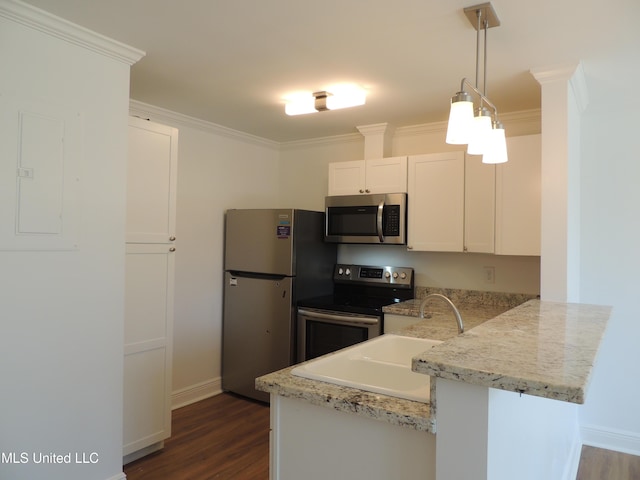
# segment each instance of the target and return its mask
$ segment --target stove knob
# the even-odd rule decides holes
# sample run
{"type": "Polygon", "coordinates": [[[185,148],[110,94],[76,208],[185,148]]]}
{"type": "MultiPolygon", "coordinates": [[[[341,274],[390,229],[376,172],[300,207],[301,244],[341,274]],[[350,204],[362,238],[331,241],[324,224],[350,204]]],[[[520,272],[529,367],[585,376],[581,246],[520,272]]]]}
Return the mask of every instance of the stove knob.
{"type": "Polygon", "coordinates": [[[338,275],[343,275],[344,272],[342,268],[340,266],[338,269],[338,275]]]}
{"type": "Polygon", "coordinates": [[[398,278],[398,274],[397,272],[393,272],[393,278],[396,279],[398,278]]]}
{"type": "Polygon", "coordinates": [[[352,275],[351,274],[351,272],[350,268],[346,268],[345,273],[348,276],[352,275]]]}
{"type": "Polygon", "coordinates": [[[388,272],[385,272],[385,278],[388,279],[392,276],[391,275],[390,272],[386,271],[388,272]]]}
{"type": "Polygon", "coordinates": [[[403,272],[400,274],[400,278],[404,280],[405,278],[406,280],[407,276],[405,272],[403,272]]]}

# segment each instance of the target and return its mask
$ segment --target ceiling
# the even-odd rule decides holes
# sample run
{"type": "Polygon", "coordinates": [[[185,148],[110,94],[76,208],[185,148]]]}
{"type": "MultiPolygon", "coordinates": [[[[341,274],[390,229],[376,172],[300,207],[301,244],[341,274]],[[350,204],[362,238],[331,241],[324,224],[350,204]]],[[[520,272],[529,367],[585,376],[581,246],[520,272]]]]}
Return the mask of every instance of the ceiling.
{"type": "MultiPolygon", "coordinates": [[[[31,4],[147,53],[131,70],[131,98],[136,100],[278,142],[291,141],[357,132],[356,126],[387,122],[396,127],[447,120],[450,97],[458,90],[462,77],[475,81],[476,31],[465,15],[462,8],[483,2],[458,0],[326,0],[317,3],[304,0],[60,0],[26,0],[31,4]],[[317,91],[342,82],[358,83],[368,90],[367,104],[356,108],[291,117],[284,114],[284,95],[300,90],[317,91]]],[[[640,13],[638,0],[608,0],[606,7],[593,0],[495,0],[491,2],[502,25],[488,30],[487,94],[501,113],[540,108],[540,88],[528,70],[582,61],[589,86],[627,94],[628,79],[639,74],[640,31],[634,24],[640,13]]]]}

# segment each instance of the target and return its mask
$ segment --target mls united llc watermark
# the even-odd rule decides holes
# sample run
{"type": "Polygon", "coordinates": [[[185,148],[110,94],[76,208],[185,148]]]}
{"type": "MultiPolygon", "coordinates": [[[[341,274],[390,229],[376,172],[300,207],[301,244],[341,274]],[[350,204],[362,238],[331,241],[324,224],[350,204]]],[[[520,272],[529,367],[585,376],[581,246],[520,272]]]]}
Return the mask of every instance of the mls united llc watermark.
{"type": "Polygon", "coordinates": [[[31,463],[36,464],[95,464],[99,462],[99,455],[95,452],[79,452],[57,453],[51,452],[47,453],[39,452],[0,452],[0,464],[27,464],[31,463]]]}

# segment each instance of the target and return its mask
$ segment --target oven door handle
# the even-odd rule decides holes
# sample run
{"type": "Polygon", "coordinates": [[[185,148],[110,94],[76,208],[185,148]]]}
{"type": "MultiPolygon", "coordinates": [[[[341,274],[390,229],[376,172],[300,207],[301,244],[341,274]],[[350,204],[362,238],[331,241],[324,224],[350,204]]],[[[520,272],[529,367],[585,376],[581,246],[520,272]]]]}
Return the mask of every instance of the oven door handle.
{"type": "Polygon", "coordinates": [[[318,312],[302,309],[298,309],[298,314],[303,315],[309,318],[326,320],[330,320],[342,323],[352,323],[370,325],[374,325],[379,323],[379,319],[370,317],[350,316],[344,316],[318,312]]]}
{"type": "Polygon", "coordinates": [[[378,206],[377,217],[377,230],[378,236],[380,243],[384,243],[383,220],[383,215],[385,203],[384,199],[382,200],[381,200],[378,206]]]}

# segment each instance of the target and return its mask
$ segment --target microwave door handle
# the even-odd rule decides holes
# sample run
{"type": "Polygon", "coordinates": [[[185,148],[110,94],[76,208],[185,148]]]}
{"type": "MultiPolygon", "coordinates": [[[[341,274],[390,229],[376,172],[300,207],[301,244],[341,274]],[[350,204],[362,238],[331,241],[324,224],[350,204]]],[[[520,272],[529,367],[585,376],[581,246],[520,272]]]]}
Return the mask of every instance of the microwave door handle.
{"type": "Polygon", "coordinates": [[[379,204],[378,206],[377,217],[377,227],[378,237],[381,243],[384,243],[383,224],[383,214],[385,203],[383,199],[379,204]]]}

